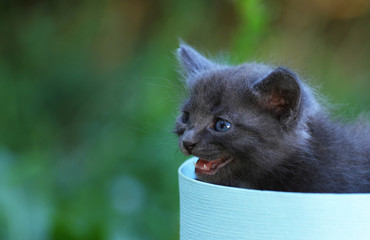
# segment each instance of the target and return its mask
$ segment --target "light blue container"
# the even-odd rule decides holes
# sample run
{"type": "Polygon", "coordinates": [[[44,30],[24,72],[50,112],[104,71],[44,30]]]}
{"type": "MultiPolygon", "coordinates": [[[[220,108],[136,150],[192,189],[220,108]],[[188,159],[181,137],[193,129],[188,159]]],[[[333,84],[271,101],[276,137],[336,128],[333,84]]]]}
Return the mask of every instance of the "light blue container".
{"type": "Polygon", "coordinates": [[[179,177],[180,199],[180,240],[214,240],[233,239],[264,240],[276,239],[287,240],[316,240],[320,239],[331,240],[370,240],[370,194],[333,194],[299,193],[280,192],[253,190],[229,187],[206,183],[195,180],[194,164],[198,158],[191,158],[182,164],[178,171],[179,177]]]}

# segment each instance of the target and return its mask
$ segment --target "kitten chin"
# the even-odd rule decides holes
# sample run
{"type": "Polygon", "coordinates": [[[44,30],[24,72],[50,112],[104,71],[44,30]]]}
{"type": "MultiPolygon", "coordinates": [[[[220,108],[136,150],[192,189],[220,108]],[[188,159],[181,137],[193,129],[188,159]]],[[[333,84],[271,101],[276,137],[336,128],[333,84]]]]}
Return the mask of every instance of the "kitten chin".
{"type": "Polygon", "coordinates": [[[182,153],[198,156],[199,160],[196,164],[196,174],[199,180],[212,183],[230,186],[268,190],[303,192],[370,192],[370,128],[368,123],[364,122],[354,125],[345,125],[331,121],[326,112],[317,101],[315,92],[310,88],[293,72],[283,67],[276,67],[255,63],[247,63],[236,66],[226,66],[212,62],[187,45],[181,45],[178,51],[178,58],[184,69],[189,95],[181,107],[181,113],[177,120],[175,133],[179,136],[179,145],[182,153]]]}

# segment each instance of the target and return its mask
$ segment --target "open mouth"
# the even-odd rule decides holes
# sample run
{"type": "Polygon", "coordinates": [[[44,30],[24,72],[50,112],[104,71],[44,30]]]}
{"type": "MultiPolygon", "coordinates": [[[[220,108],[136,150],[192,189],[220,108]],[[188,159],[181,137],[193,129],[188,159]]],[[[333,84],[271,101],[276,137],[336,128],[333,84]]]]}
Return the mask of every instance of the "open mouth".
{"type": "Polygon", "coordinates": [[[214,160],[209,161],[204,159],[199,158],[197,162],[193,164],[195,165],[195,172],[199,174],[213,175],[217,173],[219,169],[220,169],[229,163],[233,159],[230,157],[228,158],[222,158],[214,160]]]}

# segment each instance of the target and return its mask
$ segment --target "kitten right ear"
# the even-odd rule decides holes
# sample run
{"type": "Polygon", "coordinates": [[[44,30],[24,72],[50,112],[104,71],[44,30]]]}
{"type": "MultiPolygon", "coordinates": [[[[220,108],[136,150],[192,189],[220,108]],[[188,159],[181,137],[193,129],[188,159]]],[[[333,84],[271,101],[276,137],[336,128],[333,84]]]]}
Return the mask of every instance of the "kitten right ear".
{"type": "Polygon", "coordinates": [[[203,56],[191,47],[181,42],[180,46],[181,47],[177,49],[177,52],[178,58],[181,64],[184,69],[187,76],[188,77],[194,76],[196,74],[200,72],[210,68],[213,64],[212,62],[203,56]]]}
{"type": "Polygon", "coordinates": [[[299,113],[299,105],[301,97],[301,87],[298,79],[296,75],[287,69],[282,67],[278,67],[273,71],[266,77],[258,82],[253,87],[253,89],[256,93],[258,97],[258,101],[259,105],[273,114],[281,120],[288,122],[296,117],[299,113]]]}

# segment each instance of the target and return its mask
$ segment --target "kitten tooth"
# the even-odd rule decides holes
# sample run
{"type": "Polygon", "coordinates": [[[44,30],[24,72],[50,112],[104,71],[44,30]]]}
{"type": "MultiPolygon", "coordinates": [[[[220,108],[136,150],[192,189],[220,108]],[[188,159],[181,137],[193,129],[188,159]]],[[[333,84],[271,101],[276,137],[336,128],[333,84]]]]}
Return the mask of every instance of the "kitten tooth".
{"type": "Polygon", "coordinates": [[[203,169],[206,169],[207,167],[205,163],[203,166],[203,169]]]}

